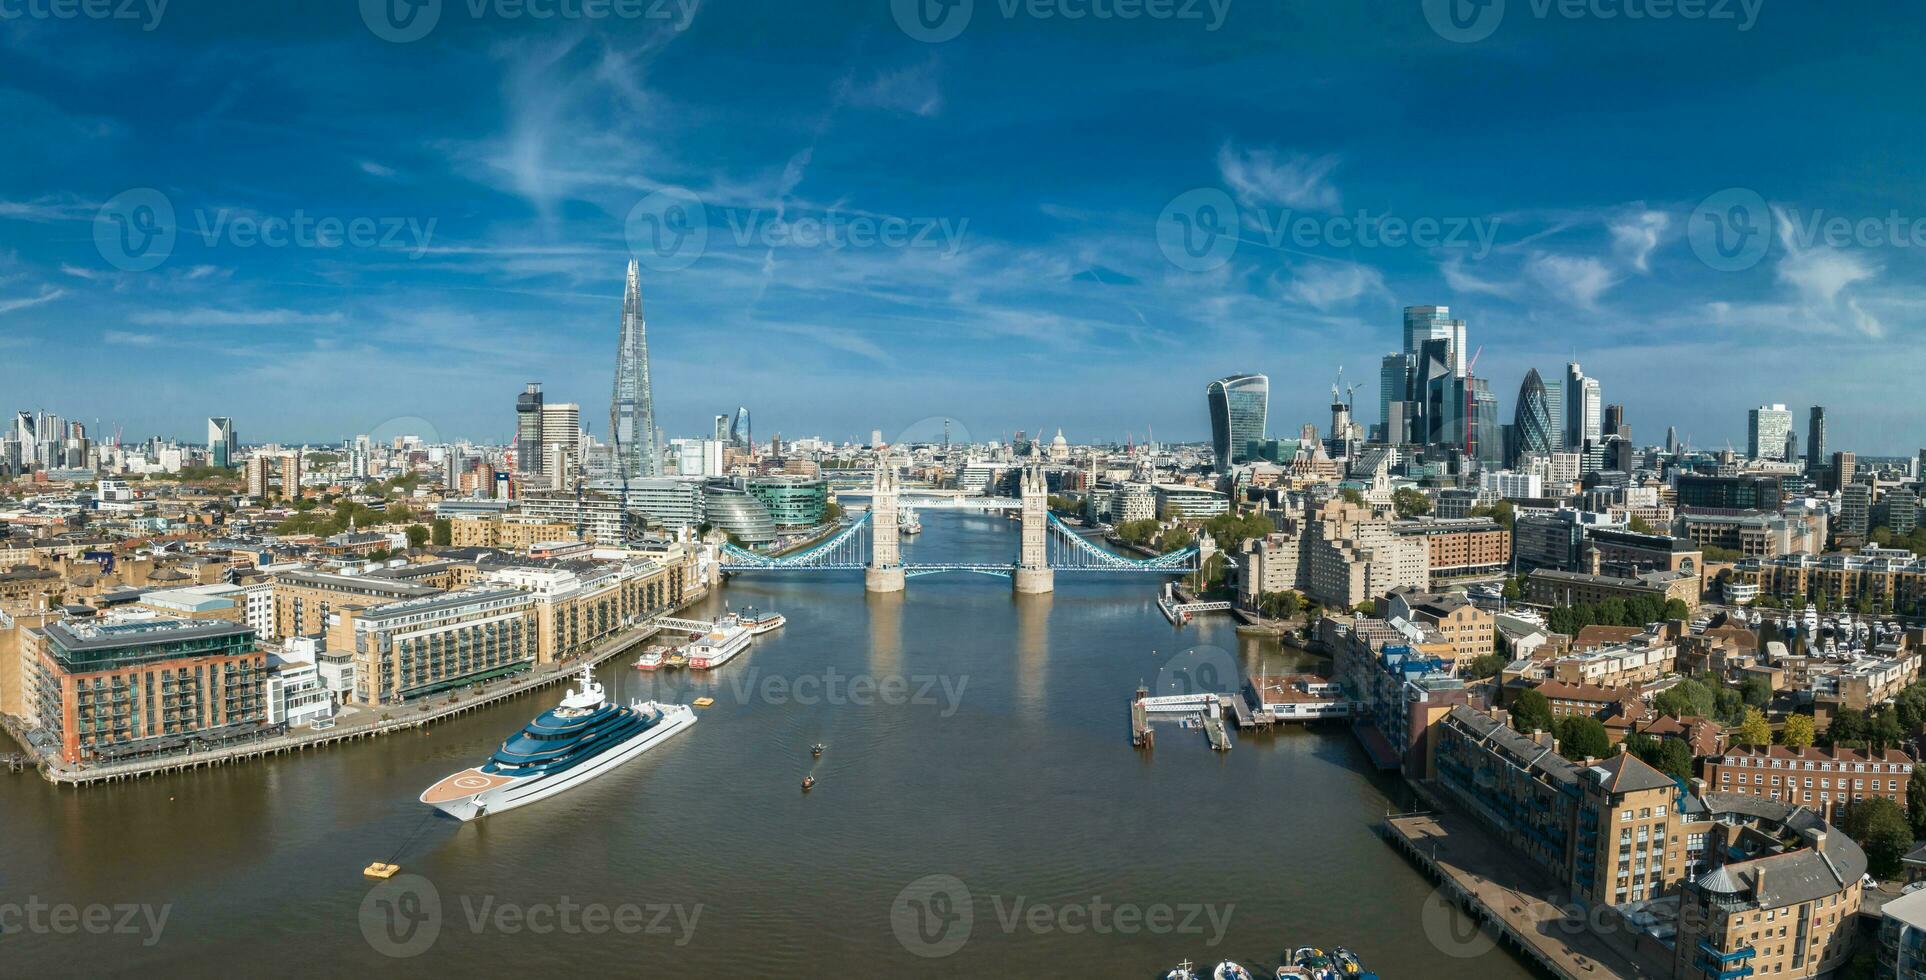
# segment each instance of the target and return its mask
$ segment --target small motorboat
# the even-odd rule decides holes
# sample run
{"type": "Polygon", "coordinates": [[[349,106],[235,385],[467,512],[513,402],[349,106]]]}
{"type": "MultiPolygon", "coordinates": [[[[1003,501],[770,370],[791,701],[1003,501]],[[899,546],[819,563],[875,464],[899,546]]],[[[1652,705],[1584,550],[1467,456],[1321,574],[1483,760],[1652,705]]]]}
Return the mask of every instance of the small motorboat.
{"type": "Polygon", "coordinates": [[[814,775],[809,775],[804,778],[801,784],[802,791],[807,792],[815,785],[816,781],[814,775]]]}
{"type": "Polygon", "coordinates": [[[1186,959],[1176,967],[1166,973],[1165,980],[1199,980],[1191,962],[1186,959]]]}
{"type": "Polygon", "coordinates": [[[1331,956],[1344,976],[1359,976],[1362,972],[1361,961],[1353,952],[1344,947],[1335,947],[1331,956]]]}
{"type": "Polygon", "coordinates": [[[664,663],[663,653],[658,649],[651,649],[644,652],[634,663],[634,668],[640,670],[655,670],[661,668],[664,663]]]}
{"type": "Polygon", "coordinates": [[[1275,974],[1276,980],[1312,980],[1311,976],[1305,969],[1292,965],[1278,967],[1275,974]]]}
{"type": "Polygon", "coordinates": [[[1223,961],[1218,964],[1213,972],[1213,980],[1253,980],[1253,976],[1246,968],[1232,961],[1223,961]]]}
{"type": "Polygon", "coordinates": [[[826,745],[822,743],[816,743],[811,748],[812,757],[821,757],[826,749],[826,745]]]}

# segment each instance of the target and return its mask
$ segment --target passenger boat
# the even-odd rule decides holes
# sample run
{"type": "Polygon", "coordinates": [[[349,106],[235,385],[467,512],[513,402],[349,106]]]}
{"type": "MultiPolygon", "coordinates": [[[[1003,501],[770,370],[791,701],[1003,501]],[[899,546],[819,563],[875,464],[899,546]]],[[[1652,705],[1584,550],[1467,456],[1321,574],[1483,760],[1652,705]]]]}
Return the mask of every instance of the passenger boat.
{"type": "Polygon", "coordinates": [[[582,668],[579,688],[569,689],[558,706],[545,712],[509,739],[484,764],[448,776],[421,793],[420,801],[464,821],[521,806],[565,791],[612,770],[663,743],[695,722],[695,712],[687,705],[635,701],[626,706],[612,705],[589,667],[582,668]]]}
{"type": "Polygon", "coordinates": [[[763,613],[750,606],[736,617],[739,622],[747,628],[752,636],[760,636],[781,628],[787,621],[781,613],[763,613]]]}
{"type": "Polygon", "coordinates": [[[661,650],[652,648],[643,653],[633,664],[634,668],[640,670],[653,670],[660,669],[664,664],[664,656],[661,650]]]}
{"type": "Polygon", "coordinates": [[[813,757],[820,757],[826,749],[826,745],[822,743],[816,743],[811,750],[813,757]]]}
{"type": "Polygon", "coordinates": [[[748,647],[753,639],[751,631],[731,615],[717,622],[713,629],[690,642],[682,651],[691,669],[711,669],[722,665],[748,647]]]}
{"type": "Polygon", "coordinates": [[[1165,980],[1198,980],[1198,976],[1192,967],[1191,962],[1186,959],[1176,967],[1166,973],[1165,980]]]}
{"type": "Polygon", "coordinates": [[[816,780],[813,775],[806,775],[801,784],[801,788],[805,793],[815,786],[816,780]]]}
{"type": "Polygon", "coordinates": [[[1218,964],[1213,972],[1213,980],[1253,980],[1252,974],[1244,967],[1232,961],[1223,961],[1218,964]]]}

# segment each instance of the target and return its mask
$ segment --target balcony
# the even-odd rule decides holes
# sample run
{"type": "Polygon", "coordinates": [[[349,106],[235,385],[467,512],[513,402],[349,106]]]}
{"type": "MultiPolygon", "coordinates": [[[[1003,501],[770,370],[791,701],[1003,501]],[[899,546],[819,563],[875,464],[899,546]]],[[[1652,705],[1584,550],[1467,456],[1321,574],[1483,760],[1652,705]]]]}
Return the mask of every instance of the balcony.
{"type": "Polygon", "coordinates": [[[1755,950],[1749,946],[1743,946],[1731,952],[1724,952],[1711,945],[1708,941],[1702,939],[1698,945],[1698,950],[1705,957],[1723,963],[1727,963],[1749,959],[1755,955],[1755,950]]]}
{"type": "Polygon", "coordinates": [[[1752,975],[1754,971],[1751,967],[1742,965],[1731,967],[1723,967],[1711,960],[1702,958],[1694,963],[1695,968],[1701,971],[1705,976],[1714,980],[1741,980],[1752,975]]]}

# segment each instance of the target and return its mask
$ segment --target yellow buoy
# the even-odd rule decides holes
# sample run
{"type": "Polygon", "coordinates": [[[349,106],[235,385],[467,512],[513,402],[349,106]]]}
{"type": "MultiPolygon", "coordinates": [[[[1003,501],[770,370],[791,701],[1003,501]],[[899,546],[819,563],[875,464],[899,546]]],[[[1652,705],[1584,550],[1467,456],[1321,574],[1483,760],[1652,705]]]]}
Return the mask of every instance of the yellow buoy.
{"type": "Polygon", "coordinates": [[[694,706],[699,707],[708,707],[714,704],[714,699],[707,697],[700,697],[693,701],[694,706]]]}
{"type": "Polygon", "coordinates": [[[364,875],[370,877],[381,879],[387,879],[398,873],[400,869],[398,865],[379,862],[374,862],[364,869],[364,875]]]}

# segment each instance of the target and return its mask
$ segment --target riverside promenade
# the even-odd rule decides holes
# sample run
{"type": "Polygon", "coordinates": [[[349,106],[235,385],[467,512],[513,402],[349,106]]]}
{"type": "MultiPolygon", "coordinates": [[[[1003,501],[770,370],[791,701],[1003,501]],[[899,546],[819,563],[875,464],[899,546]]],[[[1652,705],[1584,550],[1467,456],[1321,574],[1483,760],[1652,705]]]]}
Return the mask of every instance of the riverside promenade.
{"type": "Polygon", "coordinates": [[[1568,918],[1568,908],[1560,904],[1559,889],[1549,878],[1521,865],[1516,856],[1462,814],[1443,810],[1385,817],[1385,837],[1439,884],[1437,894],[1480,923],[1478,936],[1456,934],[1444,917],[1427,906],[1421,923],[1429,939],[1447,956],[1483,955],[1496,944],[1509,945],[1551,975],[1569,980],[1670,977],[1670,964],[1633,954],[1568,918]]]}
{"type": "MultiPolygon", "coordinates": [[[[358,714],[373,715],[373,720],[244,741],[233,744],[127,762],[70,767],[52,759],[42,759],[37,767],[42,776],[54,784],[80,787],[240,763],[264,757],[317,750],[340,743],[419,728],[570,680],[585,665],[596,666],[655,636],[661,629],[659,615],[601,642],[589,652],[549,664],[539,664],[518,678],[486,682],[479,690],[463,690],[422,703],[358,708],[358,714]]],[[[29,747],[24,734],[5,718],[7,733],[23,747],[29,747]]]]}

